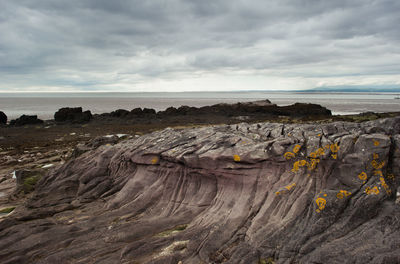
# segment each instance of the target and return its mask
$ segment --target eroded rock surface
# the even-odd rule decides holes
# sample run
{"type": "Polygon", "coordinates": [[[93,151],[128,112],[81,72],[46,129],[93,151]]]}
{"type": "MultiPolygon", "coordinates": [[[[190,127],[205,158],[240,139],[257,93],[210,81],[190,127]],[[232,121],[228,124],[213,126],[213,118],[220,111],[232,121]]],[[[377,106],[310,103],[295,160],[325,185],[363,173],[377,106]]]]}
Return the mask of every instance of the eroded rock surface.
{"type": "Polygon", "coordinates": [[[92,151],[86,152],[51,171],[38,182],[34,193],[24,206],[19,206],[0,223],[0,258],[3,263],[180,263],[294,263],[400,263],[400,208],[396,201],[400,172],[400,117],[356,124],[341,122],[325,124],[274,124],[270,123],[230,125],[179,130],[167,129],[113,145],[104,145],[92,151]]]}

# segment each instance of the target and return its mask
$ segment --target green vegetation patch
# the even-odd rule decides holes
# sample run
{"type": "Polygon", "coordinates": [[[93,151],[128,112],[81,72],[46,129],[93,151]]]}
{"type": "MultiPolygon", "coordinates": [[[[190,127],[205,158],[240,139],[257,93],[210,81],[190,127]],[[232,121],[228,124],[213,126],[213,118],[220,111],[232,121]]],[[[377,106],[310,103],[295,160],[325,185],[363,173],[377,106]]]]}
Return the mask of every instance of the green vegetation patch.
{"type": "Polygon", "coordinates": [[[36,183],[40,180],[41,176],[41,175],[37,174],[39,175],[35,175],[25,178],[23,182],[23,191],[26,193],[28,193],[34,190],[36,183]]]}
{"type": "Polygon", "coordinates": [[[7,214],[12,212],[16,207],[9,207],[1,209],[0,210],[0,214],[7,214]]]}
{"type": "Polygon", "coordinates": [[[270,257],[266,260],[262,258],[259,259],[258,264],[275,264],[275,262],[273,258],[271,257],[270,257]]]}
{"type": "Polygon", "coordinates": [[[154,236],[161,237],[167,237],[174,234],[182,231],[186,229],[188,225],[186,224],[181,224],[183,225],[178,225],[171,229],[163,231],[164,232],[159,233],[156,235],[154,236]]]}

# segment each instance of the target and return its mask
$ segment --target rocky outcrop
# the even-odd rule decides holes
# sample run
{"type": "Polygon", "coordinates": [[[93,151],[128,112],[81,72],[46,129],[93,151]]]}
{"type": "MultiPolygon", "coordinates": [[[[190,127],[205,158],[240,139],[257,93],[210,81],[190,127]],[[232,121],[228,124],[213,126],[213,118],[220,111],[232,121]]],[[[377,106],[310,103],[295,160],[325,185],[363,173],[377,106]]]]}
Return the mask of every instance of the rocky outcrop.
{"type": "Polygon", "coordinates": [[[400,117],[361,123],[338,122],[325,124],[277,124],[269,123],[228,125],[179,130],[167,129],[113,145],[103,145],[92,151],[86,152],[53,170],[39,181],[32,196],[24,206],[19,206],[0,223],[0,257],[3,263],[172,263],[298,263],[400,263],[400,208],[396,201],[400,175],[400,117]]]}
{"type": "Polygon", "coordinates": [[[54,114],[54,118],[56,122],[61,123],[65,122],[76,123],[83,123],[88,122],[92,119],[92,115],[90,111],[89,110],[82,112],[82,107],[71,108],[67,107],[66,108],[62,108],[60,109],[54,114]]]}
{"type": "Polygon", "coordinates": [[[10,126],[21,126],[30,125],[41,124],[45,123],[42,121],[44,120],[38,119],[37,115],[23,115],[18,118],[10,121],[10,126]]]}
{"type": "Polygon", "coordinates": [[[7,116],[4,112],[0,111],[0,125],[4,125],[7,124],[7,116]]]}
{"type": "Polygon", "coordinates": [[[277,116],[304,117],[331,116],[331,111],[319,105],[298,103],[287,106],[277,106],[276,104],[272,104],[268,99],[264,101],[259,101],[243,103],[229,104],[219,104],[197,108],[196,107],[182,106],[178,108],[172,107],[167,108],[165,111],[161,111],[157,113],[159,117],[171,116],[188,115],[192,116],[211,115],[234,116],[256,116],[263,117],[268,116],[270,117],[277,116]]]}

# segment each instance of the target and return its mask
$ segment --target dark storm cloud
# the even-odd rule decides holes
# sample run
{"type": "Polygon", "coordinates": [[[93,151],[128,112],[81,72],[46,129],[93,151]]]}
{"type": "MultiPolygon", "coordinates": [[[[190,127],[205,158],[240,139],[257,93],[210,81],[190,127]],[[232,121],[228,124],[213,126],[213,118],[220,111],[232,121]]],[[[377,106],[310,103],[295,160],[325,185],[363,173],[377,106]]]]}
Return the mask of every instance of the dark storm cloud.
{"type": "Polygon", "coordinates": [[[265,74],[279,78],[293,77],[302,78],[368,76],[387,75],[386,80],[378,77],[377,81],[391,82],[398,77],[400,52],[400,31],[397,27],[400,23],[400,2],[395,0],[383,0],[323,1],[319,0],[279,1],[196,1],[108,1],[104,0],[82,1],[12,1],[0,0],[0,90],[24,88],[32,86],[90,89],[97,86],[141,83],[151,80],[190,78],[194,75],[223,72],[246,72],[247,76],[265,74]]]}

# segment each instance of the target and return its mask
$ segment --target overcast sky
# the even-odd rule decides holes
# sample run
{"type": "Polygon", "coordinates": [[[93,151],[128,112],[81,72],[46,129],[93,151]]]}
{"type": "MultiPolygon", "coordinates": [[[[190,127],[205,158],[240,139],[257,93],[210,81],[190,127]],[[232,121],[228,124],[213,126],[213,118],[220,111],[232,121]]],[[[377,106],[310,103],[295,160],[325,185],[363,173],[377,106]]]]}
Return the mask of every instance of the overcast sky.
{"type": "Polygon", "coordinates": [[[400,0],[262,0],[258,1],[216,0],[165,1],[67,0],[0,0],[0,91],[172,91],[305,89],[323,86],[350,85],[400,85],[400,0]]]}

